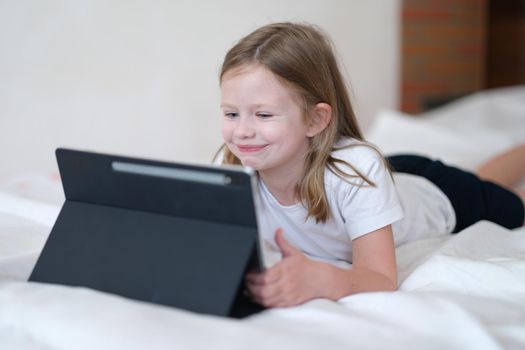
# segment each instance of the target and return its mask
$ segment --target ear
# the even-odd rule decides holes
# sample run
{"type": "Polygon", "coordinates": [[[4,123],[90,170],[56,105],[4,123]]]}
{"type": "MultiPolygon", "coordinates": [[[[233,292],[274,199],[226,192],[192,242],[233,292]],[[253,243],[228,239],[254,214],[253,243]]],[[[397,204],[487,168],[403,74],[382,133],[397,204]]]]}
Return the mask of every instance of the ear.
{"type": "Polygon", "coordinates": [[[324,130],[328,125],[332,117],[332,108],[329,104],[325,103],[317,103],[314,107],[311,113],[310,119],[308,123],[308,127],[307,136],[312,137],[318,134],[324,130]]]}

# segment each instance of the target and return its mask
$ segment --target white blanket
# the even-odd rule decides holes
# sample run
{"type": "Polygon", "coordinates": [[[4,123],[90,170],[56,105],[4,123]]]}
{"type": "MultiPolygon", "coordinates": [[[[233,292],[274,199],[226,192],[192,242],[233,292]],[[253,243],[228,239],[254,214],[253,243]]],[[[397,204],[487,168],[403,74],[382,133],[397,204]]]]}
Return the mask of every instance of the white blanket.
{"type": "MultiPolygon", "coordinates": [[[[315,300],[296,307],[269,310],[242,320],[235,320],[196,314],[172,308],[140,302],[88,289],[25,282],[34,264],[59,210],[59,204],[54,193],[50,200],[17,191],[15,181],[0,188],[0,349],[269,349],[378,349],[521,349],[525,348],[525,229],[508,230],[488,222],[480,222],[456,235],[413,242],[397,248],[400,283],[399,291],[391,293],[365,293],[347,297],[337,302],[315,300]]],[[[474,167],[489,151],[494,152],[498,147],[480,146],[484,154],[479,154],[480,149],[468,146],[481,135],[493,134],[488,140],[505,141],[507,146],[519,141],[520,134],[506,134],[483,123],[473,123],[480,131],[461,138],[458,124],[449,123],[446,129],[441,123],[447,116],[429,116],[429,121],[420,121],[391,112],[385,112],[370,133],[373,140],[387,151],[400,151],[411,143],[424,153],[441,152],[440,157],[460,163],[467,159],[471,162],[464,167],[474,167]],[[439,146],[448,142],[464,145],[457,150],[439,146]],[[419,132],[407,140],[406,129],[419,132]]],[[[523,126],[510,117],[513,131],[523,126]]],[[[30,182],[42,188],[44,184],[34,179],[30,182]]],[[[46,186],[59,188],[58,182],[46,186]]],[[[520,98],[525,96],[522,88],[520,98]]]]}

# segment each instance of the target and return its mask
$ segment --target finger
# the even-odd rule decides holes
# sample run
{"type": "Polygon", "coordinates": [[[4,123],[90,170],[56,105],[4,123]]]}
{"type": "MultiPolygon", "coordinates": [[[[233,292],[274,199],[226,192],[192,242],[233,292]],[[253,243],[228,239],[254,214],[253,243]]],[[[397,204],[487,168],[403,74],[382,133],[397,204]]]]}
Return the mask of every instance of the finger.
{"type": "Polygon", "coordinates": [[[281,288],[277,285],[261,285],[247,284],[248,289],[253,298],[265,306],[268,300],[272,300],[279,299],[279,295],[281,294],[281,288]]]}
{"type": "Polygon", "coordinates": [[[286,296],[281,293],[272,296],[264,298],[259,298],[257,302],[262,305],[269,308],[291,306],[292,304],[287,300],[286,296]]]}
{"type": "Polygon", "coordinates": [[[292,245],[284,238],[284,234],[282,229],[279,227],[276,231],[275,236],[275,240],[283,255],[283,257],[299,254],[301,253],[299,250],[292,245]]]}
{"type": "Polygon", "coordinates": [[[250,273],[245,276],[246,281],[253,284],[264,285],[276,283],[280,278],[280,268],[277,264],[272,267],[264,272],[260,273],[250,273]]]}
{"type": "Polygon", "coordinates": [[[304,302],[296,295],[291,294],[282,290],[279,294],[266,298],[262,301],[264,306],[269,307],[289,307],[293,306],[298,305],[304,302]]]}
{"type": "Polygon", "coordinates": [[[264,279],[263,274],[264,273],[249,273],[245,275],[245,279],[247,282],[254,283],[262,283],[264,279]]]}

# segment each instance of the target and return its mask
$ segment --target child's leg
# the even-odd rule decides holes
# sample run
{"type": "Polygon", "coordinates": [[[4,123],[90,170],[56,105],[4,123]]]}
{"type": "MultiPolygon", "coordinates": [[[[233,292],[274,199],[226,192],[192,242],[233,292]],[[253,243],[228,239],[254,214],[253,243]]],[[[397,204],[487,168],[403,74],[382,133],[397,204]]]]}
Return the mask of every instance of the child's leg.
{"type": "Polygon", "coordinates": [[[514,187],[521,179],[525,177],[525,143],[515,147],[488,160],[477,169],[476,173],[480,178],[494,182],[506,187],[514,187]]]}
{"type": "Polygon", "coordinates": [[[525,205],[525,190],[515,186],[525,177],[525,143],[513,148],[490,159],[480,166],[476,172],[478,176],[484,180],[488,180],[511,190],[519,196],[525,205]]]}
{"type": "Polygon", "coordinates": [[[488,220],[510,229],[516,228],[525,225],[525,197],[520,197],[518,193],[492,181],[486,181],[475,174],[452,166],[448,166],[439,161],[416,155],[396,155],[387,157],[388,162],[394,171],[412,174],[424,177],[436,185],[449,199],[456,215],[456,226],[452,232],[456,233],[481,220],[488,220]]]}

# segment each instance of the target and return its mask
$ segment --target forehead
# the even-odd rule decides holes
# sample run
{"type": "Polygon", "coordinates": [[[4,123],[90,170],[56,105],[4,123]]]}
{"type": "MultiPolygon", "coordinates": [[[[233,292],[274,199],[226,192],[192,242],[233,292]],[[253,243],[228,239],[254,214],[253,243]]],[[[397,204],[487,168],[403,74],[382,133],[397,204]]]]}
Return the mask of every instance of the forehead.
{"type": "Polygon", "coordinates": [[[274,98],[278,100],[287,100],[291,99],[296,104],[301,104],[302,99],[299,94],[291,85],[262,65],[258,64],[251,64],[238,67],[227,71],[222,77],[220,86],[223,98],[232,97],[239,95],[255,94],[260,97],[274,98]]]}
{"type": "Polygon", "coordinates": [[[221,80],[221,88],[242,85],[259,85],[260,87],[267,85],[282,89],[284,86],[270,70],[263,66],[258,64],[253,64],[249,65],[246,65],[235,68],[228,71],[224,74],[221,80]]]}

